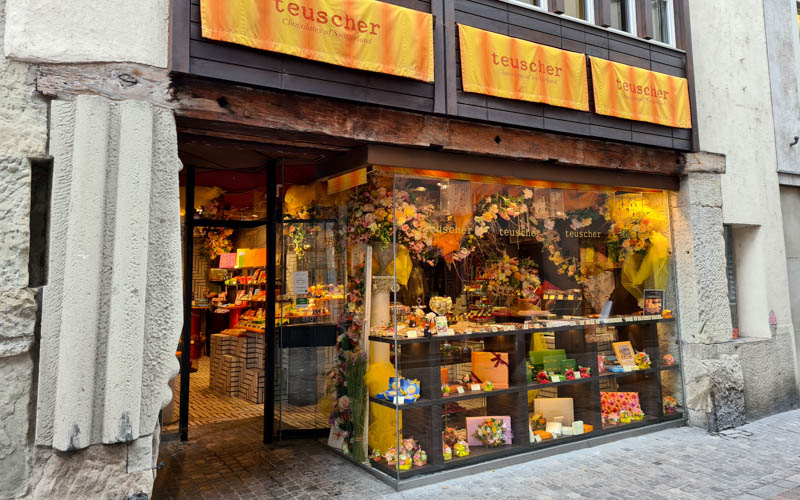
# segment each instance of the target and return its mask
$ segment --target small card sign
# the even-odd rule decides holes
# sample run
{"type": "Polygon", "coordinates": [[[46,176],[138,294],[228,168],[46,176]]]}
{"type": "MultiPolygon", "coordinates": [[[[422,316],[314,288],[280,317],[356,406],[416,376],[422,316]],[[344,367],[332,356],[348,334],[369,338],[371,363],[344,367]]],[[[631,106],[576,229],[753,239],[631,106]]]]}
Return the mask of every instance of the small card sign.
{"type": "Polygon", "coordinates": [[[460,394],[464,394],[465,392],[463,386],[458,386],[457,388],[457,392],[460,394]]]}
{"type": "Polygon", "coordinates": [[[407,339],[408,338],[417,338],[418,336],[417,331],[415,330],[410,330],[406,332],[407,339]]]}
{"type": "Polygon", "coordinates": [[[436,331],[438,335],[446,335],[448,328],[447,318],[444,316],[437,316],[434,321],[435,321],[435,325],[436,331]]]}
{"type": "Polygon", "coordinates": [[[304,295],[308,293],[309,279],[308,271],[295,271],[293,274],[293,293],[297,295],[304,295]]]}
{"type": "Polygon", "coordinates": [[[480,384],[471,384],[471,390],[474,391],[480,391],[481,389],[481,388],[480,384]]]}
{"type": "Polygon", "coordinates": [[[644,303],[644,310],[643,314],[648,315],[661,315],[664,308],[664,304],[665,290],[661,289],[645,289],[643,293],[644,303]]]}
{"type": "Polygon", "coordinates": [[[309,300],[307,297],[297,297],[295,301],[295,307],[298,309],[304,309],[308,308],[309,300]]]}

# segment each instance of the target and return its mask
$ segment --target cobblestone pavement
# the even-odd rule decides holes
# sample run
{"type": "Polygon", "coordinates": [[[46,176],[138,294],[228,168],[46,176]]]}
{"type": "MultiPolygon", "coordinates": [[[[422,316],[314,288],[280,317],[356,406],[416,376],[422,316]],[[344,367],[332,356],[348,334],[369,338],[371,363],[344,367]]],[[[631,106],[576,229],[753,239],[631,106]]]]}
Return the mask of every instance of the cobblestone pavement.
{"type": "Polygon", "coordinates": [[[309,499],[336,497],[351,499],[399,498],[416,499],[442,498],[519,499],[614,499],[618,498],[657,499],[693,498],[702,499],[800,499],[800,409],[766,418],[734,430],[715,435],[686,426],[486,472],[399,493],[312,440],[292,441],[266,446],[260,443],[261,421],[256,419],[205,426],[194,431],[193,441],[188,444],[174,442],[161,444],[161,459],[166,465],[159,473],[154,493],[155,500],[175,498],[220,498],[231,499],[286,498],[309,499]]]}

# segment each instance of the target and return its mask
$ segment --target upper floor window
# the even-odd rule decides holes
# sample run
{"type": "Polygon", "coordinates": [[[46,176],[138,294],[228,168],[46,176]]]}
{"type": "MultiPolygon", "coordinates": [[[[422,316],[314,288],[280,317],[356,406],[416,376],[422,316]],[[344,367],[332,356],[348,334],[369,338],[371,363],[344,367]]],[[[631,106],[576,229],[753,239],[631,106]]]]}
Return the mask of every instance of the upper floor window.
{"type": "Polygon", "coordinates": [[[547,0],[515,0],[519,2],[539,8],[544,9],[548,8],[547,7],[547,0]]]}
{"type": "Polygon", "coordinates": [[[655,40],[670,45],[675,45],[675,32],[674,9],[673,0],[650,0],[652,8],[653,34],[653,40],[655,40]]]}
{"type": "Polygon", "coordinates": [[[610,0],[610,12],[611,16],[610,21],[610,27],[614,29],[630,33],[636,35],[636,29],[635,6],[634,4],[635,0],[610,0]]]}
{"type": "Polygon", "coordinates": [[[584,20],[589,22],[593,22],[594,15],[593,14],[593,0],[565,0],[564,6],[565,10],[564,14],[568,16],[584,20]]]}

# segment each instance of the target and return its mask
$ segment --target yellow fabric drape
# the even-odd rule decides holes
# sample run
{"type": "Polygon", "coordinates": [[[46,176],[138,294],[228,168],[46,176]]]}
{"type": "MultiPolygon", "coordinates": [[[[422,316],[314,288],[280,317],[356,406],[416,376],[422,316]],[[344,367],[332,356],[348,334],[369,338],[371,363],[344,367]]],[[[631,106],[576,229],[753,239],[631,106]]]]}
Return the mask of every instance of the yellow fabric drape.
{"type": "MultiPolygon", "coordinates": [[[[368,444],[370,449],[377,449],[384,454],[389,448],[397,445],[397,431],[395,410],[375,403],[369,403],[369,417],[368,444]]],[[[373,397],[389,389],[389,378],[396,376],[395,369],[392,364],[384,362],[371,363],[365,376],[365,381],[369,391],[369,395],[373,397]]],[[[402,430],[402,411],[399,421],[402,430]]]]}
{"type": "Polygon", "coordinates": [[[641,302],[643,296],[643,283],[653,276],[654,289],[666,289],[669,273],[667,265],[668,257],[668,240],[660,232],[654,232],[650,238],[650,248],[639,263],[639,256],[632,255],[625,259],[622,269],[622,284],[628,292],[641,302]]]}
{"type": "MultiPolygon", "coordinates": [[[[396,281],[399,285],[403,286],[407,285],[412,270],[413,264],[408,249],[404,246],[398,244],[395,261],[389,262],[383,272],[389,275],[394,275],[396,260],[397,276],[396,281]]],[[[379,264],[373,252],[373,269],[378,269],[379,264]]]]}

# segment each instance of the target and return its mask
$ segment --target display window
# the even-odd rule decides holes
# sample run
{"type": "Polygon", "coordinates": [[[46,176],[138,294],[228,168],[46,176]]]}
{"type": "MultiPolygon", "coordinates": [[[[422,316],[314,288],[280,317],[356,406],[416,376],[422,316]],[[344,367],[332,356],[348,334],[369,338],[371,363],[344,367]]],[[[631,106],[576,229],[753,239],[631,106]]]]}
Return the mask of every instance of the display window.
{"type": "Polygon", "coordinates": [[[504,179],[464,174],[374,167],[346,190],[330,180],[293,188],[285,193],[283,234],[285,269],[281,322],[337,320],[335,362],[327,374],[320,407],[330,415],[329,445],[396,480],[682,417],[683,400],[678,332],[672,317],[675,303],[667,193],[660,191],[504,179]]]}

